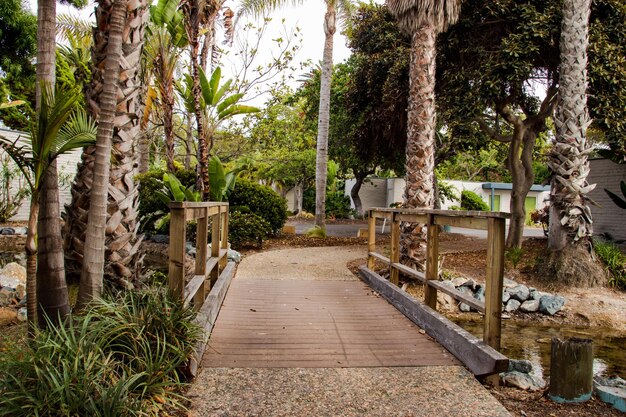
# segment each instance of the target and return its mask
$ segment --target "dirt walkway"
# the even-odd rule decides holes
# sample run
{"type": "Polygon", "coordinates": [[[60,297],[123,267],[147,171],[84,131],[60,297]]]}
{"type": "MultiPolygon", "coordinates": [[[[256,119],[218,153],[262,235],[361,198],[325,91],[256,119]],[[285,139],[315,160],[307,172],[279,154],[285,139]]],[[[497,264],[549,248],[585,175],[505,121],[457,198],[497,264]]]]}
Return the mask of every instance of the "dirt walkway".
{"type": "MultiPolygon", "coordinates": [[[[462,366],[422,366],[416,367],[329,368],[207,368],[202,370],[189,393],[192,416],[387,416],[391,415],[414,416],[444,415],[449,416],[510,416],[505,408],[462,366]]],[[[297,280],[312,286],[314,281],[350,281],[356,279],[345,266],[350,260],[363,257],[363,247],[320,247],[321,248],[286,249],[253,254],[245,258],[240,265],[235,280],[297,280]]],[[[365,318],[364,327],[369,323],[365,318]]]]}

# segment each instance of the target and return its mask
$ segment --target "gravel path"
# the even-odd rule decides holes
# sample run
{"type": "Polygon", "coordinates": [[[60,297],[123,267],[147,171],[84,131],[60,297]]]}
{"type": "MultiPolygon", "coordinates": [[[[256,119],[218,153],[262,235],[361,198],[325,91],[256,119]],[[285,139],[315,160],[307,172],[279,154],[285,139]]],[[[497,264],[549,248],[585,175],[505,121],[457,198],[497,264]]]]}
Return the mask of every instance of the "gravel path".
{"type": "MultiPolygon", "coordinates": [[[[328,368],[203,368],[188,393],[191,402],[189,416],[416,416],[511,416],[506,410],[465,368],[458,366],[430,366],[426,367],[328,368]]],[[[364,248],[344,246],[277,250],[253,254],[245,258],[238,267],[235,280],[273,279],[284,280],[356,280],[345,265],[350,261],[365,256],[364,248]]]]}

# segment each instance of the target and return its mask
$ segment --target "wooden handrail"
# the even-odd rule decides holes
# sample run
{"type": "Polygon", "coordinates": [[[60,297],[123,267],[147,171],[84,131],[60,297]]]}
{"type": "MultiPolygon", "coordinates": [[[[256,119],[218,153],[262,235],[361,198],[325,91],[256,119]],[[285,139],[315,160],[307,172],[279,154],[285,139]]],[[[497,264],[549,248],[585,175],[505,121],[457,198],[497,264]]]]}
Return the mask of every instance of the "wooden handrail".
{"type": "Polygon", "coordinates": [[[168,285],[173,294],[178,297],[186,306],[193,301],[193,306],[197,311],[202,307],[209,292],[227,263],[228,233],[228,203],[214,202],[173,202],[169,204],[170,210],[170,231],[168,285]],[[197,220],[195,269],[193,275],[189,283],[185,285],[186,228],[188,221],[197,220]],[[211,228],[211,245],[208,244],[209,230],[209,224],[211,228]]]}
{"type": "Polygon", "coordinates": [[[403,274],[419,280],[425,284],[424,303],[436,311],[437,304],[437,290],[442,291],[458,301],[466,303],[484,313],[483,332],[483,342],[499,351],[501,344],[501,323],[504,258],[504,244],[505,220],[511,216],[507,213],[475,211],[454,211],[442,210],[374,208],[369,210],[368,256],[367,267],[372,270],[376,259],[389,265],[390,282],[398,286],[398,274],[403,274]],[[487,230],[488,237],[485,303],[476,300],[468,300],[468,296],[452,289],[447,288],[439,282],[439,227],[443,225],[447,225],[472,229],[487,230]],[[399,263],[400,231],[400,222],[425,224],[427,228],[426,268],[424,274],[399,263]],[[379,217],[391,222],[391,254],[389,259],[376,251],[376,221],[379,217]]]}

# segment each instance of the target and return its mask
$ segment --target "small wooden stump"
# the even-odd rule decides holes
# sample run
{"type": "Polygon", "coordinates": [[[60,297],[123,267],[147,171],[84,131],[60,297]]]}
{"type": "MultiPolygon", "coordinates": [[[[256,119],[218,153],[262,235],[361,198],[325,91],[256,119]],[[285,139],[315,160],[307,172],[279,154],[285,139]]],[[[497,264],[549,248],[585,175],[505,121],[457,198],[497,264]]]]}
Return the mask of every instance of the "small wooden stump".
{"type": "Polygon", "coordinates": [[[357,233],[357,238],[367,238],[369,233],[367,228],[360,228],[357,233]]]}
{"type": "Polygon", "coordinates": [[[294,234],[296,233],[296,229],[295,226],[291,225],[285,225],[284,227],[283,225],[282,232],[285,234],[294,234]]]}
{"type": "Polygon", "coordinates": [[[551,349],[550,383],[549,396],[551,400],[562,403],[567,402],[583,402],[590,399],[593,391],[593,349],[592,340],[586,339],[573,338],[566,340],[561,340],[553,337],[551,349]]]}

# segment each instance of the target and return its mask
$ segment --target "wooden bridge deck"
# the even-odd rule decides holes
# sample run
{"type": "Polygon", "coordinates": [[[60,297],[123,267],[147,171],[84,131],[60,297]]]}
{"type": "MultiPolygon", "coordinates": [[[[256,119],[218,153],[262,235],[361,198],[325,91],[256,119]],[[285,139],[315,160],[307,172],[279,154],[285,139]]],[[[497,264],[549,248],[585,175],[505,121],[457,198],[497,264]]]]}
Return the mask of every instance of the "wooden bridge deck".
{"type": "Polygon", "coordinates": [[[357,280],[341,281],[254,279],[243,279],[235,277],[221,309],[202,362],[203,367],[226,368],[322,368],[461,365],[454,357],[386,301],[378,296],[365,284],[357,280]]]}

